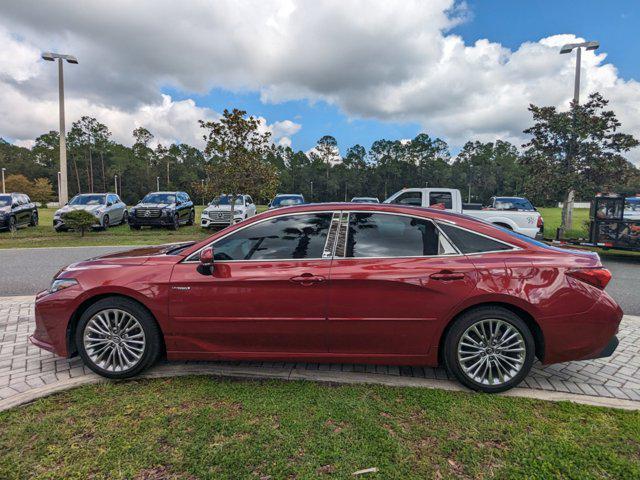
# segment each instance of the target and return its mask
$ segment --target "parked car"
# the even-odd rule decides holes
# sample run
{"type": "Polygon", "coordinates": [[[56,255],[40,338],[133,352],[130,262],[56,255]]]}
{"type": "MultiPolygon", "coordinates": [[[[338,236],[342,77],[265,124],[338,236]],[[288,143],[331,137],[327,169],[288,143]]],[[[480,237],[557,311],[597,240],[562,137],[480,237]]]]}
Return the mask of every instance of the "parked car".
{"type": "Polygon", "coordinates": [[[380,203],[378,198],[376,197],[353,197],[351,200],[352,203],[380,203]]]}
{"type": "Polygon", "coordinates": [[[595,252],[559,249],[472,218],[443,211],[391,204],[335,204],[306,205],[267,212],[221,230],[204,241],[142,248],[103,256],[68,266],[58,273],[48,290],[38,293],[35,306],[36,327],[30,341],[65,358],[78,354],[93,371],[108,378],[132,377],[152,365],[162,355],[171,360],[242,360],[337,362],[436,366],[441,361],[452,375],[472,389],[495,393],[516,386],[528,373],[536,356],[545,364],[610,356],[615,349],[622,310],[604,290],[611,277],[595,252]]]}
{"type": "MultiPolygon", "coordinates": [[[[213,200],[208,207],[204,209],[201,215],[201,228],[207,228],[214,226],[229,225],[231,214],[231,196],[223,194],[213,200]]],[[[237,223],[253,216],[256,215],[256,207],[250,195],[240,195],[236,197],[234,205],[234,223],[237,223]]]]}
{"type": "Polygon", "coordinates": [[[64,221],[65,214],[71,211],[78,210],[84,210],[92,214],[96,218],[96,222],[93,227],[106,229],[113,225],[126,224],[128,216],[126,205],[117,194],[111,193],[91,193],[89,194],[79,194],[75,196],[63,207],[59,209],[54,213],[53,222],[53,226],[56,231],[63,231],[68,229],[64,221]]]}
{"type": "Polygon", "coordinates": [[[274,198],[268,205],[268,209],[273,209],[288,206],[300,205],[305,203],[304,195],[300,194],[277,194],[274,198]]]}
{"type": "Polygon", "coordinates": [[[459,189],[437,188],[407,188],[395,193],[383,203],[389,203],[434,208],[464,214],[479,219],[533,238],[541,234],[543,226],[543,219],[539,212],[535,211],[505,210],[498,210],[494,208],[464,208],[459,189]]]}
{"type": "Polygon", "coordinates": [[[13,231],[22,226],[38,226],[38,211],[37,207],[26,194],[18,193],[11,193],[9,194],[0,194],[0,230],[5,230],[13,231]]]}
{"type": "Polygon", "coordinates": [[[130,229],[139,230],[144,226],[157,227],[167,227],[176,231],[182,225],[193,225],[195,220],[195,210],[194,205],[187,193],[178,191],[176,192],[153,192],[149,193],[135,206],[131,208],[129,218],[130,229]]]}

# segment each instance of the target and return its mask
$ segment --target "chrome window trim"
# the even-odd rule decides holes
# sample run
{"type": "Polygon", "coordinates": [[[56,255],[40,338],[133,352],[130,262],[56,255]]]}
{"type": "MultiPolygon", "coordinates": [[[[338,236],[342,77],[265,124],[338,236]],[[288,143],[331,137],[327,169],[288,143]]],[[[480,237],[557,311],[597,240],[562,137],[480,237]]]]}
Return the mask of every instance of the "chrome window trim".
{"type": "MultiPolygon", "coordinates": [[[[333,258],[340,260],[347,260],[386,259],[397,258],[401,259],[422,258],[449,258],[453,257],[464,256],[456,245],[445,234],[444,236],[458,253],[438,255],[427,255],[405,256],[388,256],[366,257],[356,257],[336,256],[333,258]]],[[[389,212],[374,210],[344,210],[343,212],[348,213],[347,220],[347,226],[350,219],[350,213],[374,213],[386,215],[403,216],[431,222],[439,233],[443,233],[436,223],[432,218],[419,216],[403,213],[389,212]]],[[[348,240],[348,227],[347,229],[345,243],[345,249],[344,253],[346,256],[346,248],[348,240]]]]}
{"type": "MultiPolygon", "coordinates": [[[[255,222],[253,222],[226,234],[202,247],[188,256],[188,257],[179,263],[199,263],[199,260],[193,260],[192,257],[199,254],[203,249],[211,246],[215,247],[215,243],[224,239],[231,235],[239,232],[249,227],[257,225],[264,222],[283,217],[315,214],[318,213],[331,213],[333,218],[333,214],[341,212],[338,210],[321,210],[317,211],[310,211],[289,213],[285,213],[271,217],[261,219],[255,222]]],[[[273,259],[239,260],[218,260],[217,262],[223,263],[240,262],[268,262],[279,261],[283,262],[292,261],[303,261],[326,260],[331,260],[332,257],[325,258],[321,257],[319,258],[289,259],[273,259]]],[[[329,239],[329,233],[326,238],[329,239]]]]}

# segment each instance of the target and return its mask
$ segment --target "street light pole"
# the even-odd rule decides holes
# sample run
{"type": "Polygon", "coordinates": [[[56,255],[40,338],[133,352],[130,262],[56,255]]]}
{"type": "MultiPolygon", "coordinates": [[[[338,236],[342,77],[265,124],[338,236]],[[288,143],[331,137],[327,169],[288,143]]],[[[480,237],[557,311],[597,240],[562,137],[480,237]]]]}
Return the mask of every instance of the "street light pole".
{"type": "MultiPolygon", "coordinates": [[[[593,51],[599,48],[599,42],[595,41],[586,42],[571,44],[566,44],[560,48],[560,54],[566,54],[571,53],[575,48],[576,52],[576,61],[574,83],[574,93],[572,109],[573,115],[573,133],[571,143],[567,149],[566,162],[568,167],[575,151],[576,136],[575,132],[576,110],[579,105],[580,84],[581,64],[581,53],[583,48],[593,51]]],[[[572,228],[573,216],[574,191],[572,188],[567,194],[563,202],[561,226],[557,229],[556,236],[558,239],[562,239],[566,230],[572,228]]]]}
{"type": "Polygon", "coordinates": [[[160,183],[159,182],[160,178],[161,177],[157,176],[157,191],[160,191],[160,185],[159,187],[160,183]]]}
{"type": "Polygon", "coordinates": [[[118,194],[118,175],[116,174],[114,174],[115,193],[117,196],[118,194]]]}
{"type": "Polygon", "coordinates": [[[2,193],[4,194],[6,193],[5,184],[5,172],[6,168],[2,167],[4,168],[1,168],[2,184],[2,193]]]}
{"type": "Polygon", "coordinates": [[[580,77],[581,63],[581,54],[582,48],[592,51],[598,49],[600,45],[598,41],[591,41],[572,44],[566,44],[560,49],[560,54],[566,54],[570,53],[575,49],[577,50],[576,55],[576,65],[574,85],[574,102],[576,106],[579,104],[580,77]]]}
{"type": "Polygon", "coordinates": [[[64,92],[63,63],[66,59],[67,63],[78,64],[77,58],[71,55],[61,54],[46,52],[40,56],[47,61],[53,61],[57,60],[58,64],[59,94],[59,143],[60,153],[59,204],[66,204],[68,200],[67,166],[66,147],[65,116],[64,103],[64,92]]]}

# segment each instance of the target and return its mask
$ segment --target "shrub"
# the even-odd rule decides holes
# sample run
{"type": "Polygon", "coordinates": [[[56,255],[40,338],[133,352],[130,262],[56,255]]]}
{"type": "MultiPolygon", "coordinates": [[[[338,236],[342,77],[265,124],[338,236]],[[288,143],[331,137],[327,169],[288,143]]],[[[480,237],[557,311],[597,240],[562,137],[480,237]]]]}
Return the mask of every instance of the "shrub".
{"type": "Polygon", "coordinates": [[[80,231],[80,236],[83,237],[86,230],[90,228],[95,224],[97,220],[93,215],[88,212],[84,210],[75,210],[64,214],[64,223],[70,228],[76,231],[80,231]]]}

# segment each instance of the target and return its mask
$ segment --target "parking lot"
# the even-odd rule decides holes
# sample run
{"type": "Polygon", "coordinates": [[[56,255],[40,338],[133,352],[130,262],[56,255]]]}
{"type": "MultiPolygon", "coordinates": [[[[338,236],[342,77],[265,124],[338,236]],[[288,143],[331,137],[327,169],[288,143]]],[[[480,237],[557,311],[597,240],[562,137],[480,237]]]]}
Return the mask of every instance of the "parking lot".
{"type": "MultiPolygon", "coordinates": [[[[511,395],[558,400],[562,399],[592,404],[635,409],[640,408],[640,317],[625,316],[619,335],[621,342],[614,355],[608,358],[543,366],[537,363],[522,385],[512,391],[511,395]]],[[[65,360],[28,343],[28,337],[34,328],[33,302],[30,297],[0,298],[0,411],[49,393],[84,384],[104,381],[83,365],[80,357],[65,360]]],[[[339,383],[368,383],[401,386],[417,386],[461,390],[460,385],[450,379],[443,368],[404,367],[376,365],[258,362],[163,362],[145,374],[149,377],[197,374],[262,379],[309,380],[339,383]]]]}

